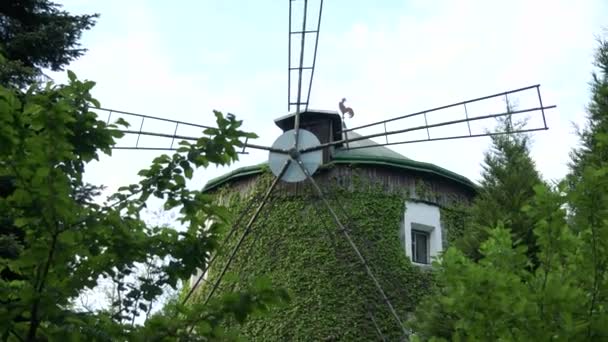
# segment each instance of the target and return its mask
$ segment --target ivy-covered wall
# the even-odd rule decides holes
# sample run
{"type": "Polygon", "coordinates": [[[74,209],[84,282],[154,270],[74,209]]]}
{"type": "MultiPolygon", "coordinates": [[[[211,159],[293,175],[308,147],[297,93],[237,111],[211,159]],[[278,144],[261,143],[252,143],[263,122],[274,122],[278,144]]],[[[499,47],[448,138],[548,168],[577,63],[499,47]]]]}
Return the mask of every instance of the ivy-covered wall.
{"type": "MultiPolygon", "coordinates": [[[[309,186],[303,183],[296,193],[289,191],[279,191],[272,197],[240,249],[228,275],[223,280],[218,292],[235,290],[261,277],[269,278],[274,286],[286,288],[291,296],[291,304],[275,308],[268,314],[251,319],[240,330],[249,341],[362,341],[381,340],[369,315],[372,314],[385,338],[392,341],[401,339],[401,331],[384,302],[341,232],[337,228],[331,216],[309,186]]],[[[408,193],[384,191],[382,187],[360,180],[366,186],[344,187],[324,185],[329,201],[359,247],[396,310],[404,322],[424,295],[428,294],[432,286],[432,271],[412,265],[405,255],[399,233],[403,218],[405,201],[411,199],[408,193]]],[[[236,213],[242,210],[251,199],[256,197],[269,186],[271,175],[256,176],[254,190],[244,195],[228,185],[215,194],[236,213]]],[[[458,210],[442,209],[442,222],[448,231],[459,224],[462,217],[457,215],[458,210]]],[[[228,253],[236,242],[236,238],[228,244],[216,265],[224,265],[228,253]]],[[[212,284],[221,267],[213,267],[206,284],[212,284]]],[[[210,288],[205,284],[198,293],[200,299],[210,288]]],[[[449,242],[453,235],[448,233],[446,238],[449,242]]],[[[240,236],[242,229],[234,236],[240,236]]]]}

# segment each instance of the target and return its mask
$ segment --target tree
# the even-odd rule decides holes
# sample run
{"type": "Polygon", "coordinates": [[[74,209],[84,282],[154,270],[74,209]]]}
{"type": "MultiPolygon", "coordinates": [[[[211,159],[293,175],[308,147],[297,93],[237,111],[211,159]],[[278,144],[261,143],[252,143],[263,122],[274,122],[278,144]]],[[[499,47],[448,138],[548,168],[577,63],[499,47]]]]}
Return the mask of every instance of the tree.
{"type": "MultiPolygon", "coordinates": [[[[534,186],[542,182],[541,178],[530,155],[530,136],[520,133],[513,133],[506,135],[498,135],[492,136],[492,148],[485,153],[481,184],[480,190],[471,208],[471,221],[466,227],[461,238],[456,241],[456,245],[467,255],[477,259],[481,257],[479,249],[482,242],[489,236],[486,227],[494,227],[501,222],[505,223],[512,231],[514,241],[523,241],[528,248],[531,255],[535,252],[535,239],[532,231],[533,225],[529,218],[521,210],[534,196],[534,186]]],[[[498,120],[502,132],[512,132],[523,127],[525,122],[513,122],[511,115],[498,120]]],[[[511,112],[514,108],[507,102],[507,111],[511,112]]]]}
{"type": "Polygon", "coordinates": [[[573,151],[572,155],[571,170],[568,179],[574,195],[568,204],[571,209],[571,219],[573,227],[580,235],[585,246],[582,255],[584,262],[580,266],[581,271],[589,275],[580,285],[586,292],[590,300],[585,302],[590,322],[588,328],[590,337],[596,331],[604,331],[603,337],[608,336],[605,324],[608,311],[608,185],[608,39],[598,39],[599,46],[595,56],[595,64],[597,71],[593,73],[591,85],[592,97],[587,109],[588,114],[586,127],[579,133],[581,140],[581,147],[573,151]]]}
{"type": "Polygon", "coordinates": [[[71,15],[65,11],[61,10],[61,6],[47,0],[8,0],[0,2],[0,53],[7,59],[7,63],[0,64],[0,84],[7,85],[26,86],[42,76],[45,68],[54,71],[60,71],[72,61],[81,56],[87,50],[80,47],[78,42],[83,31],[90,29],[94,24],[98,14],[86,15],[71,15]]]}
{"type": "Polygon", "coordinates": [[[122,136],[117,127],[127,125],[122,119],[110,125],[98,119],[88,107],[100,105],[89,94],[94,82],[80,81],[69,71],[69,85],[35,86],[26,91],[0,86],[0,176],[10,180],[0,192],[0,215],[3,219],[0,240],[0,334],[2,341],[71,340],[123,340],[144,341],[200,340],[224,335],[220,324],[223,319],[233,316],[242,321],[251,312],[265,309],[269,304],[286,297],[282,291],[272,291],[266,285],[227,295],[206,306],[194,305],[185,307],[178,303],[151,317],[143,326],[134,325],[134,317],[148,312],[149,307],[166,286],[176,287],[181,279],[185,279],[207,265],[210,255],[218,245],[217,236],[230,222],[229,212],[201,192],[186,188],[186,180],[191,178],[195,169],[213,164],[226,165],[236,160],[241,139],[256,135],[238,130],[242,123],[233,116],[216,112],[217,128],[207,129],[195,143],[181,142],[177,153],[156,158],[150,168],[140,171],[140,183],[124,187],[102,204],[93,201],[99,187],[82,182],[85,165],[102,153],[109,154],[116,138],[122,136]],[[95,288],[102,278],[110,281],[117,287],[113,311],[89,311],[77,309],[73,302],[85,290],[95,288]],[[168,227],[146,225],[139,215],[150,195],[163,199],[165,209],[179,208],[179,219],[187,228],[185,232],[168,227]],[[137,276],[141,265],[147,265],[150,276],[137,276]],[[214,223],[205,227],[207,221],[214,223]]]}
{"type": "MultiPolygon", "coordinates": [[[[437,287],[434,295],[427,297],[410,323],[416,334],[415,339],[434,340],[554,340],[599,341],[608,339],[608,267],[608,161],[604,156],[608,140],[608,132],[599,128],[599,119],[607,112],[599,106],[606,98],[606,86],[596,82],[601,78],[595,75],[589,124],[581,135],[584,147],[573,154],[572,175],[553,188],[541,183],[535,187],[535,194],[522,212],[532,224],[537,249],[531,256],[526,244],[513,241],[508,226],[499,225],[486,227],[489,238],[481,243],[479,260],[473,260],[454,247],[449,248],[435,266],[437,270],[437,287]]],[[[606,67],[608,46],[601,40],[596,62],[606,67]]]]}
{"type": "Polygon", "coordinates": [[[581,146],[573,150],[571,154],[572,161],[570,164],[571,171],[569,177],[571,183],[576,183],[577,179],[581,177],[585,167],[592,165],[596,165],[601,162],[608,160],[608,145],[599,141],[600,134],[604,132],[608,132],[608,39],[599,38],[598,41],[599,47],[596,52],[594,65],[597,67],[597,71],[592,74],[591,88],[592,96],[591,101],[587,108],[587,123],[585,128],[579,132],[579,137],[581,141],[581,146]]]}
{"type": "Polygon", "coordinates": [[[481,244],[480,250],[482,257],[477,263],[455,248],[449,248],[444,255],[440,264],[436,264],[438,288],[435,294],[423,301],[416,313],[416,319],[411,324],[418,337],[424,340],[502,340],[509,341],[584,340],[585,332],[584,302],[586,294],[577,287],[580,280],[589,276],[575,267],[579,261],[581,244],[566,224],[566,213],[560,206],[564,200],[559,191],[552,191],[539,184],[537,197],[527,213],[538,220],[534,231],[539,245],[538,266],[534,271],[529,266],[530,262],[524,244],[515,246],[509,229],[499,226],[488,231],[489,238],[481,244]]]}

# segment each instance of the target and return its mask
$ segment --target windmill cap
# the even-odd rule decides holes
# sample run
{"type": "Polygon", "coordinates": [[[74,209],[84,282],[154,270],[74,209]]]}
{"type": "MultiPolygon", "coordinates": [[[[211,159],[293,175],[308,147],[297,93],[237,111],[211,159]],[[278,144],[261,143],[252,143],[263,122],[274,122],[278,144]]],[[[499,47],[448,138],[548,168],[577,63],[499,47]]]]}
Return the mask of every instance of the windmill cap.
{"type": "MultiPolygon", "coordinates": [[[[308,110],[301,113],[300,116],[300,123],[306,123],[318,121],[323,121],[327,120],[333,123],[334,136],[339,136],[341,130],[342,124],[342,120],[340,115],[337,111],[319,110],[308,110]]],[[[276,125],[284,131],[286,131],[294,128],[295,124],[295,113],[290,113],[274,120],[276,125]]]]}

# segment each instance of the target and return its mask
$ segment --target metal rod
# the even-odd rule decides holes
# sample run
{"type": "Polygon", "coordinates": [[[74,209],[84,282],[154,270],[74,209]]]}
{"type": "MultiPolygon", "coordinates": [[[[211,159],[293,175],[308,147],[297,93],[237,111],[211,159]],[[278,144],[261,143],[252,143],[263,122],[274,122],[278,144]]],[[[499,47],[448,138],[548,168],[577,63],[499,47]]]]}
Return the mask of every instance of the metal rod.
{"type": "Polygon", "coordinates": [[[344,114],[343,116],[342,125],[343,129],[344,139],[346,142],[345,144],[347,149],[349,149],[349,144],[348,135],[347,137],[348,132],[346,130],[345,132],[346,126],[344,122],[344,114]]]}
{"type": "Polygon", "coordinates": [[[427,134],[428,139],[430,140],[430,134],[428,124],[426,112],[425,111],[424,116],[425,123],[427,134]]]}
{"type": "Polygon", "coordinates": [[[172,148],[174,142],[178,127],[179,123],[176,123],[176,124],[173,136],[171,143],[170,149],[171,148],[172,148]]]}
{"type": "Polygon", "coordinates": [[[145,119],[143,116],[142,119],[138,135],[137,134],[136,147],[138,147],[138,143],[140,138],[143,127],[143,124],[145,119]]]}
{"type": "Polygon", "coordinates": [[[465,116],[467,120],[468,129],[469,131],[469,135],[471,135],[472,134],[470,125],[470,121],[468,121],[469,117],[468,116],[468,112],[467,108],[466,103],[462,105],[464,105],[465,112],[465,116]]]}
{"type": "MultiPolygon", "coordinates": [[[[539,100],[540,107],[543,108],[542,98],[540,92],[540,85],[539,85],[536,87],[539,100]]],[[[541,109],[542,117],[543,117],[543,121],[545,128],[549,128],[547,126],[546,119],[544,111],[544,109],[541,109]]]]}
{"type": "Polygon", "coordinates": [[[440,138],[426,139],[410,140],[398,142],[394,142],[387,144],[379,144],[360,146],[350,148],[351,150],[382,146],[395,145],[414,143],[422,142],[437,141],[456,139],[481,137],[520,133],[525,133],[537,131],[541,131],[548,130],[548,128],[541,127],[543,128],[526,129],[514,131],[500,132],[486,133],[471,135],[466,135],[443,137],[440,138]]]}
{"type": "MultiPolygon", "coordinates": [[[[517,114],[541,110],[538,108],[531,108],[529,109],[521,110],[504,113],[494,114],[466,119],[456,120],[445,122],[424,126],[420,126],[404,129],[392,131],[389,131],[386,135],[398,134],[429,128],[439,127],[449,125],[461,123],[469,121],[474,121],[498,117],[511,114],[517,114]]],[[[312,151],[320,150],[327,147],[342,144],[346,141],[345,140],[336,141],[322,144],[300,150],[299,153],[304,153],[312,151]]],[[[373,138],[385,135],[385,133],[377,133],[348,140],[352,142],[373,138]]],[[[544,109],[551,109],[557,107],[553,105],[552,106],[544,107],[544,109]]]]}
{"type": "Polygon", "coordinates": [[[203,303],[203,306],[206,306],[218,287],[228,268],[232,262],[234,258],[245,238],[249,233],[253,224],[259,215],[261,211],[265,205],[269,197],[281,178],[284,173],[287,169],[291,161],[288,159],[284,164],[278,176],[277,176],[264,195],[260,204],[256,209],[256,210],[244,229],[244,231],[237,243],[233,249],[226,263],[221,271],[219,276],[216,280],[210,292],[203,303]]]}
{"type": "Polygon", "coordinates": [[[292,0],[290,0],[289,3],[289,22],[288,49],[288,85],[287,89],[288,93],[288,113],[291,109],[291,41],[292,25],[291,21],[292,13],[292,0]]]}
{"type": "Polygon", "coordinates": [[[169,138],[174,138],[186,140],[191,140],[195,141],[199,138],[188,136],[174,135],[163,133],[150,132],[142,131],[122,130],[117,130],[119,131],[126,134],[136,134],[154,136],[169,138]]]}
{"type": "MultiPolygon", "coordinates": [[[[149,132],[142,131],[142,132],[127,130],[117,130],[120,132],[127,134],[134,134],[154,136],[168,138],[175,138],[185,140],[197,141],[199,139],[195,137],[176,135],[172,135],[163,133],[149,132]]],[[[242,146],[255,149],[264,150],[277,153],[283,154],[287,154],[288,152],[287,150],[272,148],[274,147],[269,147],[248,143],[246,143],[242,146]]],[[[145,148],[141,148],[136,146],[136,148],[128,147],[121,147],[123,148],[114,147],[114,149],[147,149],[145,148]]],[[[150,149],[154,149],[171,150],[166,148],[148,148],[150,149]]]]}
{"type": "Polygon", "coordinates": [[[377,335],[383,340],[381,341],[387,341],[386,338],[382,332],[375,318],[375,317],[371,311],[369,311],[369,315],[372,322],[376,330],[377,335]]]}
{"type": "Polygon", "coordinates": [[[304,166],[301,160],[298,159],[293,161],[295,161],[304,173],[309,181],[311,183],[317,194],[329,211],[336,224],[344,235],[353,250],[364,267],[366,272],[373,282],[376,288],[381,295],[387,306],[402,330],[404,336],[407,338],[408,334],[402,322],[393,306],[373,273],[369,267],[365,259],[360,252],[347,230],[343,225],[324,195],[317,183],[311,176],[307,169],[304,166]]]}
{"type": "Polygon", "coordinates": [[[214,127],[196,124],[181,121],[168,119],[140,114],[128,112],[118,110],[108,109],[100,107],[91,107],[98,110],[99,110],[117,113],[122,114],[139,117],[146,118],[163,121],[167,122],[176,123],[207,129],[208,128],[214,128],[214,127]]]}
{"type": "Polygon", "coordinates": [[[112,112],[110,109],[108,116],[106,124],[109,125],[110,120],[112,113],[112,112]]]}
{"type": "MultiPolygon", "coordinates": [[[[213,265],[219,254],[219,248],[209,261],[206,266],[202,271],[201,275],[198,277],[196,281],[182,301],[182,305],[186,304],[189,299],[196,289],[204,279],[203,278],[206,273],[211,267],[213,265]]],[[[236,231],[242,220],[249,211],[255,201],[258,198],[254,196],[245,208],[239,215],[226,236],[223,240],[222,246],[226,245],[231,237],[236,231]]]]}
{"type": "Polygon", "coordinates": [[[290,34],[301,34],[303,33],[308,34],[312,33],[316,33],[319,31],[310,30],[306,30],[308,31],[298,31],[290,32],[290,34]]]}
{"type": "Polygon", "coordinates": [[[243,148],[241,152],[241,154],[245,154],[246,145],[247,145],[249,137],[246,137],[245,142],[243,146],[243,148]]]}
{"type": "Polygon", "coordinates": [[[268,151],[281,154],[288,154],[288,150],[283,149],[279,149],[271,147],[264,146],[253,144],[247,143],[242,145],[245,147],[268,151]]]}
{"type": "MultiPolygon", "coordinates": [[[[385,134],[387,133],[387,130],[386,123],[384,123],[384,128],[385,134]]],[[[388,140],[388,135],[386,135],[385,136],[387,145],[389,143],[388,140]]]]}
{"type": "Polygon", "coordinates": [[[112,149],[117,150],[149,150],[168,151],[174,151],[178,149],[176,148],[156,147],[112,147],[112,149]]]}
{"type": "Polygon", "coordinates": [[[318,18],[318,22],[316,34],[315,44],[313,56],[313,60],[308,90],[306,104],[306,110],[308,110],[313,79],[314,75],[314,71],[316,62],[316,58],[318,45],[319,36],[321,21],[323,4],[323,0],[320,0],[319,14],[318,18]]]}
{"type": "Polygon", "coordinates": [[[356,127],[349,129],[350,130],[354,130],[368,127],[380,124],[384,122],[388,122],[407,118],[419,115],[421,115],[426,112],[431,112],[468,103],[476,102],[487,99],[499,96],[506,94],[519,92],[530,89],[540,86],[538,85],[530,86],[495,94],[473,99],[459,102],[426,110],[389,119],[377,122],[356,127]]]}
{"type": "MultiPolygon", "coordinates": [[[[305,70],[313,69],[313,67],[303,67],[300,69],[305,70]]],[[[301,68],[295,67],[291,67],[293,68],[289,68],[289,70],[298,70],[301,68]]]]}
{"type": "MultiPolygon", "coordinates": [[[[296,110],[294,121],[295,139],[294,148],[298,150],[299,142],[299,134],[300,118],[300,114],[302,79],[302,71],[304,55],[305,41],[305,35],[303,32],[301,35],[301,47],[299,65],[299,71],[298,88],[296,110]]],[[[308,0],[304,0],[304,11],[303,16],[302,31],[306,31],[307,6],[308,0]]]]}

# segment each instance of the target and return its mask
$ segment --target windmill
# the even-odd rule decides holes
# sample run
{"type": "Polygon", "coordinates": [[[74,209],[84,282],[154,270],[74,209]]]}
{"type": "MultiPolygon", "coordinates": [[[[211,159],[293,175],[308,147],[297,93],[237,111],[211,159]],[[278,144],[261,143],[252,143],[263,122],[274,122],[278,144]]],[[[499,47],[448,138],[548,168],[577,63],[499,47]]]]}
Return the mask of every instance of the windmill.
{"type": "MultiPolygon", "coordinates": [[[[274,214],[281,212],[281,201],[293,201],[276,195],[299,196],[307,191],[306,197],[314,211],[307,215],[326,215],[332,222],[321,228],[327,233],[336,260],[346,260],[343,271],[350,272],[360,283],[353,286],[351,295],[356,296],[367,325],[360,327],[349,327],[343,323],[331,322],[336,328],[328,327],[323,338],[327,340],[345,338],[339,330],[350,329],[357,335],[369,330],[379,339],[407,338],[409,334],[403,323],[405,309],[395,304],[401,295],[407,297],[411,289],[399,289],[399,284],[391,283],[390,275],[372,261],[379,252],[379,242],[363,233],[373,224],[357,222],[356,215],[337,197],[344,193],[332,193],[331,183],[339,188],[344,180],[349,180],[344,189],[353,186],[353,175],[348,165],[367,165],[366,174],[380,175],[394,188],[408,188],[411,179],[438,179],[432,186],[449,190],[438,190],[439,196],[454,194],[471,198],[474,186],[465,178],[430,164],[411,161],[390,150],[386,146],[444,140],[461,139],[547,130],[545,111],[556,106],[544,106],[539,85],[528,86],[420,111],[347,129],[343,113],[309,109],[321,24],[323,0],[312,6],[312,0],[289,0],[289,8],[287,105],[289,114],[274,121],[284,131],[271,146],[260,146],[244,140],[242,154],[253,148],[269,152],[268,166],[273,176],[271,182],[258,194],[251,197],[225,238],[227,248],[225,254],[213,257],[207,269],[194,279],[184,301],[188,301],[200,286],[206,286],[202,299],[206,303],[218,292],[226,289],[223,284],[225,276],[237,262],[243,263],[266,241],[276,241],[278,250],[279,240],[265,240],[264,229],[274,214]],[[487,129],[480,130],[480,125],[496,118],[516,116],[521,114],[530,115],[537,119],[534,126],[506,131],[487,129]],[[494,102],[525,97],[526,104],[516,110],[491,111],[494,102]],[[314,45],[311,63],[305,64],[305,47],[314,45]]],[[[180,140],[197,140],[195,133],[208,126],[105,108],[96,108],[101,112],[106,112],[108,122],[117,115],[131,119],[139,129],[122,131],[135,138],[134,144],[118,146],[117,149],[175,151],[180,140]],[[153,146],[140,144],[141,137],[153,137],[163,142],[153,146]],[[162,123],[163,129],[155,132],[146,128],[155,123],[162,123]]],[[[413,222],[406,213],[402,223],[404,249],[413,264],[427,264],[431,256],[440,249],[446,234],[442,234],[436,216],[429,222],[413,222]]],[[[261,167],[242,171],[236,170],[231,175],[210,181],[204,191],[215,192],[222,186],[232,187],[232,193],[242,191],[242,183],[261,185],[258,181],[265,168],[261,167]]],[[[407,214],[419,206],[421,211],[435,212],[428,208],[430,202],[415,185],[412,191],[418,202],[406,203],[407,214]]],[[[302,335],[274,335],[276,339],[299,339],[302,335]]],[[[291,265],[275,266],[283,260],[273,260],[267,267],[285,269],[291,265]]],[[[269,253],[268,259],[288,258],[284,255],[269,253]]],[[[302,222],[294,222],[291,228],[302,227],[302,222]]],[[[317,266],[324,261],[314,259],[317,266]]]]}

